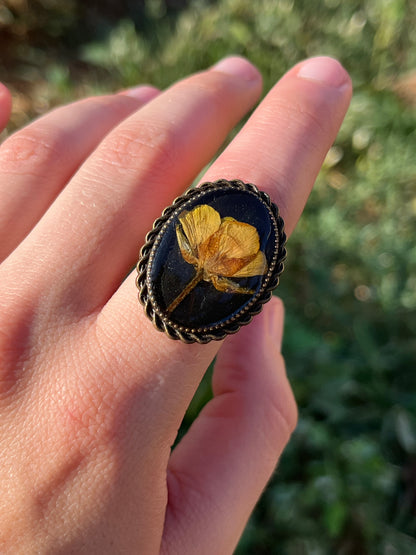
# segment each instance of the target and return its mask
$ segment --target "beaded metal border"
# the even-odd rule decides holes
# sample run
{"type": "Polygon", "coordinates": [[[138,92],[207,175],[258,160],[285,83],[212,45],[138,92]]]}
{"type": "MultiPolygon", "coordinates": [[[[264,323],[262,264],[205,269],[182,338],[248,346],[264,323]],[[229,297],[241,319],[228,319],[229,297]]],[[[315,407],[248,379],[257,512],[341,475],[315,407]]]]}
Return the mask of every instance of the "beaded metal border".
{"type": "Polygon", "coordinates": [[[152,230],[147,234],[145,243],[140,252],[140,256],[137,266],[137,273],[136,284],[139,290],[139,300],[144,307],[145,313],[152,321],[158,330],[164,332],[172,339],[179,339],[186,343],[207,343],[212,340],[221,340],[228,334],[236,333],[241,327],[251,322],[252,318],[262,310],[263,304],[270,300],[273,291],[279,283],[279,277],[283,271],[286,256],[284,224],[277,207],[266,193],[259,191],[255,185],[238,180],[230,180],[221,179],[215,182],[207,182],[197,188],[193,188],[174,200],[173,204],[166,208],[161,215],[154,223],[152,230]],[[173,219],[184,209],[184,205],[209,191],[223,187],[232,188],[248,192],[254,195],[264,203],[268,209],[275,229],[276,242],[274,256],[260,289],[253,297],[251,301],[229,319],[217,325],[194,328],[189,328],[172,322],[166,314],[158,308],[151,291],[150,280],[150,270],[155,252],[165,230],[173,219]]]}

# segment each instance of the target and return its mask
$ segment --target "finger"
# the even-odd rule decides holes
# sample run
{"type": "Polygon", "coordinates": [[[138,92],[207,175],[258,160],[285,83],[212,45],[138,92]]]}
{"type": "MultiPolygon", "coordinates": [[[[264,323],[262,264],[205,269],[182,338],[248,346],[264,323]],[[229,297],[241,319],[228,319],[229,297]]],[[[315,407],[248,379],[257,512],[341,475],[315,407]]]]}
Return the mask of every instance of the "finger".
{"type": "Polygon", "coordinates": [[[231,68],[217,67],[179,82],[132,116],[124,121],[106,137],[74,177],[69,187],[65,189],[19,251],[19,260],[33,260],[34,250],[42,256],[44,272],[31,277],[31,290],[38,282],[42,290],[50,285],[50,296],[55,290],[67,314],[70,308],[89,312],[107,301],[136,259],[139,246],[155,218],[167,204],[192,181],[221,145],[230,130],[256,101],[261,91],[261,77],[255,68],[243,59],[234,59],[231,68]]]}
{"type": "Polygon", "coordinates": [[[220,178],[239,179],[254,183],[261,189],[270,194],[271,198],[277,203],[284,220],[287,234],[292,232],[300,215],[327,152],[334,140],[347,110],[351,97],[351,81],[345,70],[336,60],[324,56],[304,61],[289,71],[270,92],[236,138],[210,168],[203,180],[214,180],[220,178]],[[255,145],[255,155],[253,155],[253,145],[255,145]]]}
{"type": "MultiPolygon", "coordinates": [[[[214,378],[215,399],[173,456],[170,483],[170,503],[167,516],[165,551],[186,553],[194,551],[175,530],[185,530],[186,523],[196,519],[199,535],[191,538],[195,545],[206,547],[207,553],[231,551],[258,495],[264,485],[293,426],[293,401],[281,366],[273,367],[278,357],[262,323],[268,312],[268,304],[263,314],[256,317],[253,324],[225,341],[235,346],[231,351],[226,351],[214,378]],[[205,472],[204,461],[208,461],[213,469],[208,475],[209,483],[206,489],[184,460],[190,459],[196,473],[205,472]],[[242,370],[237,371],[233,359],[239,360],[242,370]],[[220,541],[224,534],[223,545],[215,544],[215,536],[220,541]],[[220,382],[221,374],[231,377],[220,382]]],[[[314,80],[295,70],[287,74],[280,85],[276,86],[256,111],[249,123],[208,174],[210,178],[223,176],[255,181],[260,188],[269,185],[275,199],[282,207],[289,230],[293,228],[313,182],[314,174],[332,140],[348,104],[350,90],[347,76],[336,62],[329,61],[324,63],[328,70],[326,80],[314,80]],[[282,174],[276,164],[277,148],[281,149],[278,156],[286,173],[282,174]],[[294,164],[299,167],[290,174],[290,166],[294,164]],[[333,79],[337,74],[345,84],[333,79]],[[288,175],[288,181],[279,178],[288,175]]],[[[151,437],[166,443],[172,439],[194,390],[218,345],[185,345],[170,340],[162,334],[155,331],[138,306],[132,277],[126,280],[100,313],[95,331],[105,355],[113,363],[96,376],[97,382],[111,384],[117,392],[139,380],[147,380],[148,402],[147,422],[151,422],[151,437]]],[[[133,461],[139,456],[132,444],[129,460],[133,461]]],[[[141,427],[139,418],[132,426],[141,427]]]]}
{"type": "MultiPolygon", "coordinates": [[[[327,70],[326,81],[312,80],[299,75],[299,67],[287,74],[260,105],[240,134],[208,172],[208,177],[217,178],[224,171],[226,177],[235,177],[255,181],[260,188],[266,187],[282,208],[288,230],[292,230],[312,186],[315,174],[336,133],[336,126],[340,125],[350,97],[349,77],[336,61],[325,59],[324,63],[327,70]],[[280,159],[281,167],[276,164],[276,158],[280,159]],[[301,143],[296,147],[297,139],[301,143]]],[[[159,398],[162,408],[172,404],[172,392],[175,392],[172,414],[177,414],[177,421],[173,423],[178,426],[189,399],[189,392],[198,382],[218,346],[207,345],[207,351],[198,346],[191,350],[188,346],[171,341],[160,333],[156,333],[138,305],[134,283],[134,276],[131,274],[104,308],[99,319],[100,327],[112,336],[107,347],[120,354],[127,350],[131,359],[139,361],[144,355],[148,364],[153,359],[158,361],[153,366],[154,371],[164,382],[159,398]],[[195,367],[192,361],[192,371],[187,370],[196,353],[200,353],[200,372],[195,374],[195,367]],[[176,365],[171,363],[178,360],[182,363],[176,365]]]]}
{"type": "Polygon", "coordinates": [[[37,222],[80,165],[109,131],[122,120],[158,94],[158,90],[146,85],[117,95],[90,98],[56,109],[10,137],[0,148],[0,196],[2,200],[0,204],[0,261],[4,259],[22,240],[37,222]]]}
{"type": "Polygon", "coordinates": [[[11,95],[8,89],[0,82],[0,133],[5,128],[8,122],[10,116],[12,104],[11,95]]]}
{"type": "Polygon", "coordinates": [[[213,382],[214,398],[205,407],[187,434],[172,454],[168,469],[169,496],[162,553],[192,553],[195,545],[199,545],[198,554],[232,553],[252,510],[271,475],[296,423],[297,413],[295,402],[286,375],[280,348],[283,326],[283,304],[275,297],[255,322],[224,343],[218,355],[213,382]]]}

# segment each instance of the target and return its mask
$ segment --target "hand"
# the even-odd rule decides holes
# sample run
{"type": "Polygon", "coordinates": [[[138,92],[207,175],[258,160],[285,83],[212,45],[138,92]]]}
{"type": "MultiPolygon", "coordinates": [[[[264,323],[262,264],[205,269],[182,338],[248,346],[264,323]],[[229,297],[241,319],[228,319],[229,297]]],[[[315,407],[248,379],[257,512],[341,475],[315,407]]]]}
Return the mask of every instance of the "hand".
{"type": "MultiPolygon", "coordinates": [[[[230,131],[259,98],[262,77],[246,60],[234,57],[177,83],[164,92],[145,86],[113,95],[91,98],[54,110],[6,140],[0,148],[0,284],[0,552],[5,553],[57,553],[224,554],[231,553],[296,424],[296,407],[286,375],[280,348],[283,325],[283,304],[275,297],[250,324],[221,343],[184,345],[156,331],[138,303],[133,273],[124,281],[155,218],[187,187],[214,155],[230,131]],[[209,363],[218,356],[213,379],[214,396],[174,452],[170,449],[187,407],[209,363]]],[[[345,114],[352,93],[349,78],[340,65],[327,57],[305,61],[288,72],[263,100],[246,125],[205,174],[204,181],[225,178],[254,182],[278,203],[289,235],[295,227],[315,178],[345,114]]],[[[10,108],[10,94],[0,86],[0,125],[5,126],[10,108]]]]}

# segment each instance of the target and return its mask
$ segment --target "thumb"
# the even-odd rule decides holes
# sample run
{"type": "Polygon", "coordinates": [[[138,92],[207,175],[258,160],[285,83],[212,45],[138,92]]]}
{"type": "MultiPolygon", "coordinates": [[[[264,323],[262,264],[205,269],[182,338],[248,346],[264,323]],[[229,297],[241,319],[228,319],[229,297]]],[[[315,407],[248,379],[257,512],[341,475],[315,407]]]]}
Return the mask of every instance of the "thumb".
{"type": "Polygon", "coordinates": [[[165,552],[221,554],[232,552],[257,501],[275,468],[279,457],[296,424],[297,409],[286,375],[284,362],[280,352],[283,327],[283,303],[274,297],[251,324],[225,341],[218,355],[213,380],[214,399],[208,403],[172,455],[168,471],[169,501],[167,509],[164,543],[165,552]]]}

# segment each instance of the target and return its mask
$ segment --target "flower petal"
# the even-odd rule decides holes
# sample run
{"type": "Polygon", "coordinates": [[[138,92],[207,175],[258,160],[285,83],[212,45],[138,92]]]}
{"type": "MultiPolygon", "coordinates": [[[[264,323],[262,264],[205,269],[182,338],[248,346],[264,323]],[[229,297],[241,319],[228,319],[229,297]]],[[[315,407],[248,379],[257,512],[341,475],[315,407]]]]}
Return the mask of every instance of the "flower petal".
{"type": "Polygon", "coordinates": [[[209,275],[214,275],[226,277],[231,277],[235,275],[241,268],[249,262],[247,259],[239,258],[228,258],[224,256],[216,255],[218,256],[213,256],[207,259],[204,265],[204,267],[209,275]]]}
{"type": "Polygon", "coordinates": [[[187,238],[183,232],[180,225],[176,225],[176,234],[181,254],[185,261],[190,264],[198,265],[197,250],[192,248],[187,238]]]}
{"type": "Polygon", "coordinates": [[[183,232],[188,241],[190,247],[194,255],[197,255],[198,251],[198,247],[219,229],[221,224],[221,219],[219,213],[213,208],[208,205],[201,205],[189,212],[183,212],[179,217],[180,224],[182,225],[183,232]]]}
{"type": "Polygon", "coordinates": [[[253,260],[249,263],[233,274],[233,277],[250,277],[259,275],[263,275],[267,269],[267,261],[265,256],[263,252],[259,251],[253,260]]]}
{"type": "Polygon", "coordinates": [[[222,220],[218,234],[221,234],[221,238],[219,244],[219,250],[221,253],[229,258],[250,258],[257,254],[260,248],[258,230],[253,226],[244,222],[240,222],[231,217],[227,217],[222,220]]]}
{"type": "Polygon", "coordinates": [[[256,228],[246,223],[239,222],[233,218],[228,217],[223,219],[219,230],[203,246],[203,252],[204,266],[210,274],[215,274],[226,277],[232,277],[255,258],[259,250],[259,238],[256,228]]]}

